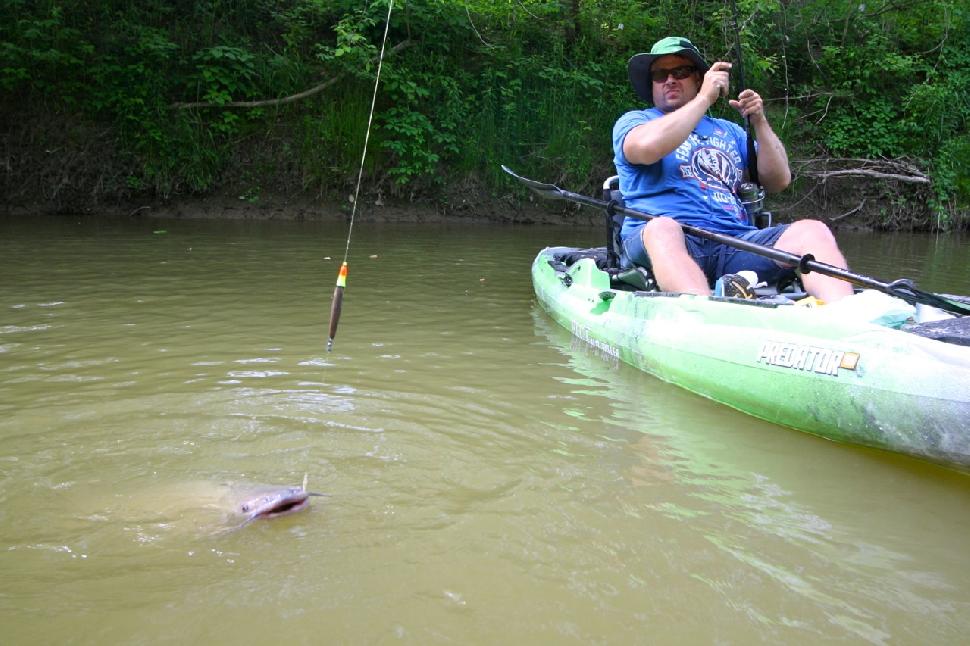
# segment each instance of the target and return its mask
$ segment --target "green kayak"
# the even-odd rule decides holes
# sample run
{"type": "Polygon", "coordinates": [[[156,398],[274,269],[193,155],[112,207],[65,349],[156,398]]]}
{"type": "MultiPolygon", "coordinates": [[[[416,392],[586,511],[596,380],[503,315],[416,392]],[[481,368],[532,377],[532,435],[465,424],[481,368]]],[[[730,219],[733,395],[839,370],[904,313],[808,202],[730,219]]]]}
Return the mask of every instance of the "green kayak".
{"type": "Polygon", "coordinates": [[[781,295],[749,300],[648,291],[622,285],[598,266],[595,251],[553,246],[540,252],[532,265],[532,280],[539,303],[558,323],[589,344],[659,378],[756,417],[833,440],[894,451],[970,472],[970,316],[916,324],[905,312],[893,311],[893,303],[907,304],[884,295],[875,312],[865,301],[866,291],[829,306],[807,307],[781,295]]]}

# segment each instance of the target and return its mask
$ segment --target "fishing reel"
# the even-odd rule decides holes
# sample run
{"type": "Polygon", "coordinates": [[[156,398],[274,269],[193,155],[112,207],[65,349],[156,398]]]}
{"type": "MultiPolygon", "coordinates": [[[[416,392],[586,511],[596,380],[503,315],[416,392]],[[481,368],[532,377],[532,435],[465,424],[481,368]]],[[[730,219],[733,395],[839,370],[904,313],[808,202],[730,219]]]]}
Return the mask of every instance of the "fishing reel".
{"type": "Polygon", "coordinates": [[[752,182],[744,182],[739,186],[737,194],[738,198],[745,210],[748,220],[751,224],[760,228],[771,226],[772,217],[770,212],[764,211],[764,201],[766,193],[763,187],[756,183],[752,182]]]}

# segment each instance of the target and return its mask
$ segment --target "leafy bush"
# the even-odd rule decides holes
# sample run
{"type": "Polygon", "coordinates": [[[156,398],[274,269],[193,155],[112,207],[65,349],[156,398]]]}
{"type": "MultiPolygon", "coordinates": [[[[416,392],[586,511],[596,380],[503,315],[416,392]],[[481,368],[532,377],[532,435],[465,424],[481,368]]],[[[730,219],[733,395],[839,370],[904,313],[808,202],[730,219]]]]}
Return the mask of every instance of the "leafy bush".
{"type": "MultiPolygon", "coordinates": [[[[61,3],[0,0],[0,87],[8,124],[21,112],[41,111],[110,128],[131,171],[127,187],[166,195],[183,191],[209,191],[253,168],[235,168],[245,146],[287,151],[289,157],[277,167],[299,174],[299,186],[320,192],[340,191],[356,179],[387,10],[386,0],[226,0],[61,3]],[[238,101],[264,101],[261,108],[228,107],[238,101]],[[313,87],[326,89],[291,100],[283,100],[313,87]]],[[[386,47],[409,43],[385,58],[366,169],[370,182],[403,196],[443,197],[447,185],[474,176],[496,194],[510,190],[499,163],[589,191],[611,170],[610,126],[623,111],[639,106],[626,77],[626,60],[665,35],[678,34],[691,38],[710,60],[734,59],[735,27],[730,4],[722,0],[593,0],[583,1],[397,0],[386,47]]],[[[795,157],[896,158],[915,160],[933,179],[931,207],[923,219],[928,227],[970,207],[967,123],[970,112],[970,11],[958,0],[859,3],[855,0],[737,0],[746,82],[765,97],[773,123],[795,157]]],[[[720,104],[713,113],[737,120],[732,110],[720,104]]],[[[273,187],[272,177],[253,183],[273,187]]]]}

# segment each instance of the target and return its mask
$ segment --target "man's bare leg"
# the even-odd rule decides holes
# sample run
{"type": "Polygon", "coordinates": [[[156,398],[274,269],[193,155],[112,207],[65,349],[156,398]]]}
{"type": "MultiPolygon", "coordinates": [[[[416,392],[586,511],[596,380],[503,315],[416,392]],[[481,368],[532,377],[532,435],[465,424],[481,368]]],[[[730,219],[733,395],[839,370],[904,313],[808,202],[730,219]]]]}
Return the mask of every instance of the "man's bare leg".
{"type": "MultiPolygon", "coordinates": [[[[841,268],[847,268],[847,264],[828,226],[818,220],[802,220],[794,223],[781,235],[774,248],[801,256],[808,253],[813,255],[817,261],[841,268]]],[[[844,281],[817,273],[812,272],[801,276],[802,283],[808,293],[825,302],[832,302],[853,294],[852,285],[844,281]]]]}
{"type": "Polygon", "coordinates": [[[711,291],[706,278],[699,265],[689,256],[682,228],[673,218],[661,217],[650,221],[641,230],[643,244],[651,261],[652,271],[660,289],[664,291],[688,293],[702,295],[710,295],[711,291]]]}

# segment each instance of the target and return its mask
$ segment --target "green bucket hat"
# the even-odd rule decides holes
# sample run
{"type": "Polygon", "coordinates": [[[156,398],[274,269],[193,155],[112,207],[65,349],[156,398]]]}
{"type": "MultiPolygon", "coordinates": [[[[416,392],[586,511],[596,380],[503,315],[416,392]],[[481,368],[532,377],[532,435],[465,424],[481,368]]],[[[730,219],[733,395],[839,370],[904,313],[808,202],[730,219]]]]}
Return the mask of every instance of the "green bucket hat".
{"type": "Polygon", "coordinates": [[[659,57],[669,55],[679,55],[691,60],[702,74],[709,70],[709,65],[705,62],[698,49],[686,38],[674,36],[661,39],[655,43],[649,53],[639,53],[630,58],[628,65],[628,72],[630,80],[637,95],[646,102],[652,103],[652,81],[650,75],[650,69],[653,62],[659,57]]]}

